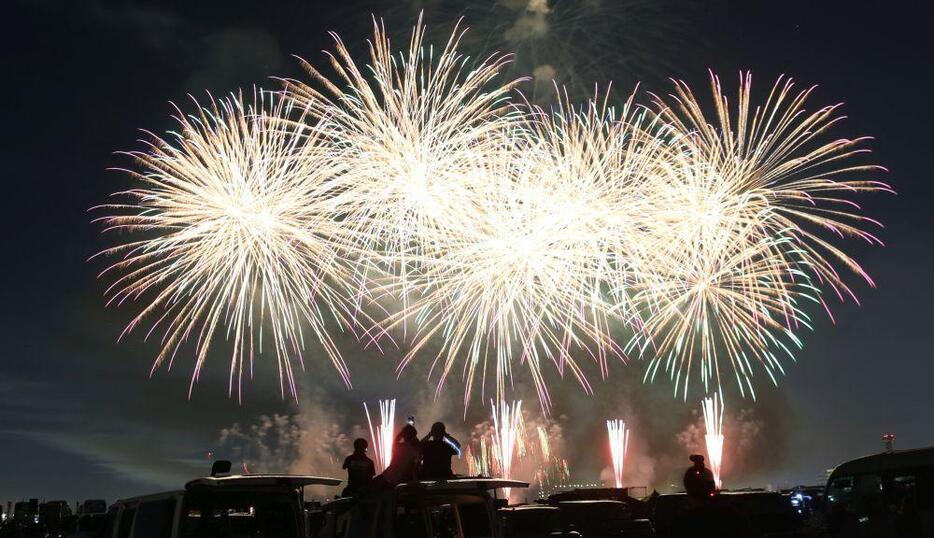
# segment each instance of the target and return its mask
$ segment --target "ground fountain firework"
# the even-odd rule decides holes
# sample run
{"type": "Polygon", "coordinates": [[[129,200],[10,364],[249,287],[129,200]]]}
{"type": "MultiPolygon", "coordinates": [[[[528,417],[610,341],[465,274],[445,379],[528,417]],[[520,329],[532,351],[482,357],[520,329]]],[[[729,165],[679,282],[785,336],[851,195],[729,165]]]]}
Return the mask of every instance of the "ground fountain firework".
{"type": "Polygon", "coordinates": [[[376,459],[376,467],[379,473],[383,471],[389,466],[392,459],[392,455],[395,438],[395,410],[396,400],[379,400],[380,419],[379,423],[374,427],[369,410],[365,402],[364,407],[371,438],[376,459]]]}
{"type": "Polygon", "coordinates": [[[615,486],[617,488],[623,488],[623,476],[626,452],[628,447],[630,433],[626,426],[624,421],[620,419],[612,419],[607,421],[608,434],[615,486]]]}
{"type": "MultiPolygon", "coordinates": [[[[511,404],[503,401],[498,404],[491,400],[492,416],[494,428],[493,433],[493,454],[498,466],[500,477],[504,479],[512,479],[512,470],[513,458],[518,450],[521,437],[523,433],[523,421],[521,409],[521,401],[513,401],[511,404]]],[[[511,488],[504,488],[505,498],[509,498],[511,488]]]]}
{"type": "Polygon", "coordinates": [[[717,489],[722,487],[721,473],[724,441],[724,436],[722,432],[723,414],[723,404],[717,392],[714,396],[706,398],[702,401],[702,410],[706,429],[705,440],[710,467],[717,489]]]}

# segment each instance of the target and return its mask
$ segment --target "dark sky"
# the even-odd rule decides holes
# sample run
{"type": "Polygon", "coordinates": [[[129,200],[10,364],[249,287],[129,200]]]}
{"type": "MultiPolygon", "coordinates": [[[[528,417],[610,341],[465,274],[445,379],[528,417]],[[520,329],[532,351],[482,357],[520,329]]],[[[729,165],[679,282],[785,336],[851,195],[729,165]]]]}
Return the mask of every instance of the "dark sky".
{"type": "MultiPolygon", "coordinates": [[[[352,372],[380,369],[386,377],[365,380],[348,396],[329,369],[311,364],[302,381],[302,406],[280,399],[273,364],[261,366],[242,403],[227,398],[224,360],[213,361],[190,401],[187,397],[189,362],[148,379],[155,346],[142,344],[140,334],[115,343],[129,310],[105,310],[96,273],[102,266],[85,260],[105,245],[87,210],[129,183],[128,178],[106,168],[128,164],[112,152],[138,148],[139,128],[161,131],[171,127],[169,101],[208,89],[219,94],[256,83],[272,86],[269,75],[300,76],[291,53],[319,62],[330,29],[339,30],[347,41],[363,42],[369,13],[382,14],[404,32],[413,23],[418,4],[429,9],[429,25],[450,25],[450,17],[468,6],[468,25],[484,29],[484,2],[339,2],[337,7],[308,1],[258,2],[49,2],[7,2],[3,18],[2,151],[5,220],[0,365],[0,501],[34,496],[53,498],[117,497],[176,486],[203,467],[208,450],[223,450],[223,429],[261,423],[274,412],[316,421],[324,410],[409,390],[420,381],[415,372],[390,382],[391,360],[369,352],[350,353],[352,372]]],[[[875,161],[888,167],[897,196],[875,195],[860,199],[866,212],[884,222],[885,249],[848,244],[878,284],[877,290],[856,285],[862,304],[835,307],[836,326],[822,318],[778,388],[763,387],[761,403],[745,402],[762,428],[772,431],[754,453],[746,454],[749,485],[813,482],[828,466],[879,449],[882,432],[895,431],[899,448],[933,445],[929,312],[934,293],[926,278],[934,272],[930,238],[934,221],[930,159],[931,149],[930,28],[921,3],[814,1],[712,3],[703,9],[685,2],[605,1],[600,17],[568,17],[549,47],[536,48],[536,64],[547,54],[582,57],[566,84],[582,87],[612,79],[618,93],[627,93],[637,79],[651,90],[666,91],[665,76],[679,77],[702,90],[708,67],[717,70],[730,88],[739,69],[751,69],[760,89],[783,72],[806,84],[819,84],[814,104],[846,103],[845,136],[872,135],[875,161]]],[[[645,416],[634,419],[648,430],[654,423],[664,435],[644,435],[647,457],[691,421],[690,406],[670,399],[668,386],[640,387],[641,366],[615,368],[592,402],[570,389],[559,391],[555,413],[564,417],[569,446],[585,450],[594,410],[618,405],[645,416]],[[670,428],[654,413],[679,423],[670,428]]]]}

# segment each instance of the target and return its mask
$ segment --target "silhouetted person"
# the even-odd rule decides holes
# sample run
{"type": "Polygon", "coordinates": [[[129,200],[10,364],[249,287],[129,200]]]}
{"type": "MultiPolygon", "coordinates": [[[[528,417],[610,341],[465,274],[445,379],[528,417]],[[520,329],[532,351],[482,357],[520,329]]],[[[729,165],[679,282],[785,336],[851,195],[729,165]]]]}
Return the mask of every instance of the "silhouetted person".
{"type": "Polygon", "coordinates": [[[715,496],[716,486],[712,473],[704,464],[704,456],[695,454],[689,457],[693,464],[684,474],[684,485],[690,508],[675,519],[672,530],[672,538],[691,537],[746,538],[756,536],[746,518],[730,504],[724,496],[715,496]]]}
{"type": "Polygon", "coordinates": [[[696,499],[700,499],[711,496],[716,489],[716,485],[712,471],[704,465],[704,456],[695,454],[689,457],[693,464],[686,472],[683,479],[685,490],[689,497],[696,499]]]}
{"type": "Polygon", "coordinates": [[[437,422],[432,425],[429,435],[422,439],[421,446],[422,461],[420,473],[420,478],[427,480],[444,480],[454,477],[451,465],[451,457],[460,454],[460,443],[446,432],[445,425],[441,422],[437,422]]]}
{"type": "Polygon", "coordinates": [[[414,426],[407,424],[397,436],[394,443],[391,462],[387,468],[376,479],[378,486],[394,486],[401,483],[417,479],[418,465],[420,458],[420,451],[417,431],[414,426]]]}
{"type": "Polygon", "coordinates": [[[375,466],[373,462],[366,454],[368,443],[364,438],[359,438],[354,441],[354,452],[345,458],[342,469],[347,470],[348,475],[347,484],[342,493],[343,497],[357,495],[370,486],[375,474],[375,466]]]}

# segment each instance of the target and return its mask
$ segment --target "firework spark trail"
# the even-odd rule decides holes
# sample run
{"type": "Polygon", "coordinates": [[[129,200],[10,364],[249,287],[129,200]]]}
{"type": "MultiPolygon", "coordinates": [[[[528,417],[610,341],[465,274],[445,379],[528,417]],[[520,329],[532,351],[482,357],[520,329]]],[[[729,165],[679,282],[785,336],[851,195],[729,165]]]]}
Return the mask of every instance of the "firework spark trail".
{"type": "Polygon", "coordinates": [[[349,374],[325,324],[350,325],[354,308],[348,299],[353,273],[345,264],[340,228],[329,200],[333,197],[332,177],[339,166],[317,129],[284,120],[296,115],[300,121],[306,112],[261,90],[250,103],[237,94],[202,106],[195,101],[196,112],[188,116],[176,107],[179,128],[166,139],[152,134],[147,152],[129,152],[139,167],[130,173],[140,185],[115,195],[124,200],[95,208],[109,213],[95,220],[105,224],[105,232],[122,232],[120,243],[97,254],[118,257],[100,276],[116,275],[105,293],[109,305],[130,302],[146,303],[121,334],[121,338],[149,318],[154,318],[146,337],[159,332],[162,348],[153,365],[153,371],[166,361],[170,367],[181,345],[194,337],[196,359],[189,394],[200,374],[217,335],[231,342],[229,391],[241,393],[244,370],[252,377],[254,353],[264,351],[264,330],[270,331],[284,395],[287,389],[296,398],[292,359],[302,360],[306,326],[349,386],[349,374]]]}
{"type": "Polygon", "coordinates": [[[880,172],[882,167],[851,162],[868,150],[862,147],[865,138],[822,140],[827,130],[841,120],[834,105],[808,113],[803,106],[813,88],[795,93],[791,79],[778,78],[763,106],[752,106],[750,75],[743,75],[735,115],[731,111],[717,77],[711,73],[716,115],[710,120],[688,86],[679,81],[671,98],[654,97],[659,116],[672,128],[671,156],[652,178],[651,201],[656,205],[643,224],[646,244],[655,246],[635,253],[650,256],[639,263],[648,269],[635,300],[647,314],[644,332],[636,336],[642,351],[654,353],[645,377],[652,380],[661,366],[670,374],[676,392],[681,388],[686,399],[693,367],[698,366],[705,390],[711,383],[721,387],[721,363],[727,358],[742,392],[756,396],[752,382],[756,366],[763,369],[774,384],[782,371],[782,354],[793,359],[791,348],[802,346],[795,331],[812,327],[804,306],[814,302],[829,311],[822,294],[828,290],[842,299],[856,297],[834,265],[840,264],[874,285],[864,269],[820,232],[843,238],[850,235],[872,244],[882,244],[862,227],[879,223],[858,213],[859,206],[846,198],[857,193],[892,190],[884,183],[855,176],[880,172]]]}
{"type": "Polygon", "coordinates": [[[487,444],[486,436],[479,439],[477,450],[473,450],[469,445],[467,452],[468,474],[474,476],[491,477],[494,473],[492,462],[494,459],[492,456],[492,447],[487,444]]]}
{"type": "Polygon", "coordinates": [[[539,441],[539,445],[543,460],[550,460],[552,455],[551,451],[550,442],[548,437],[548,433],[544,426],[538,426],[536,429],[539,441]]]}
{"type": "Polygon", "coordinates": [[[630,433],[626,426],[624,421],[620,419],[612,419],[607,421],[608,436],[616,488],[622,488],[625,457],[628,446],[630,433]]]}
{"type": "Polygon", "coordinates": [[[540,488],[543,491],[547,488],[567,483],[569,478],[570,471],[566,460],[560,457],[552,451],[551,443],[547,429],[543,426],[537,426],[538,443],[539,453],[541,457],[539,468],[534,472],[540,488]]]}
{"type": "MultiPolygon", "coordinates": [[[[514,401],[509,405],[503,400],[498,407],[495,402],[491,400],[492,413],[494,429],[493,434],[493,454],[498,466],[501,478],[506,479],[511,478],[513,456],[517,450],[523,428],[523,422],[521,410],[521,401],[514,401]]],[[[511,488],[504,488],[505,498],[509,498],[511,488]]]]}
{"type": "Polygon", "coordinates": [[[705,439],[709,462],[717,488],[722,488],[721,472],[724,438],[722,432],[723,410],[723,405],[718,393],[714,393],[714,396],[706,398],[702,401],[702,410],[706,427],[705,439]]]}
{"type": "Polygon", "coordinates": [[[392,454],[395,437],[394,423],[396,399],[379,401],[380,417],[380,423],[375,429],[366,403],[364,401],[364,406],[370,433],[374,448],[378,472],[384,471],[389,465],[392,459],[392,454]]]}

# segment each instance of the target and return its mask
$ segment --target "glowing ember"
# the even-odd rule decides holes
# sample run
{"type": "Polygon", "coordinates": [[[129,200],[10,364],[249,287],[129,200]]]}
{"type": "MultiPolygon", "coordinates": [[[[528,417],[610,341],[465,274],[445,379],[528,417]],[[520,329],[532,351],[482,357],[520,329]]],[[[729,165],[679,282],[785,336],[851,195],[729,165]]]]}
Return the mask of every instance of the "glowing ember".
{"type": "Polygon", "coordinates": [[[374,428],[368,408],[364,401],[364,405],[374,450],[376,457],[376,462],[379,472],[383,471],[389,464],[391,460],[394,437],[394,424],[395,406],[396,400],[379,400],[380,414],[380,423],[377,428],[374,428]]]}
{"type": "Polygon", "coordinates": [[[710,467],[713,474],[716,485],[718,489],[722,487],[721,476],[721,468],[723,449],[724,437],[722,433],[722,427],[723,407],[722,400],[716,392],[713,397],[705,398],[702,403],[702,407],[706,428],[705,440],[710,467]]]}

